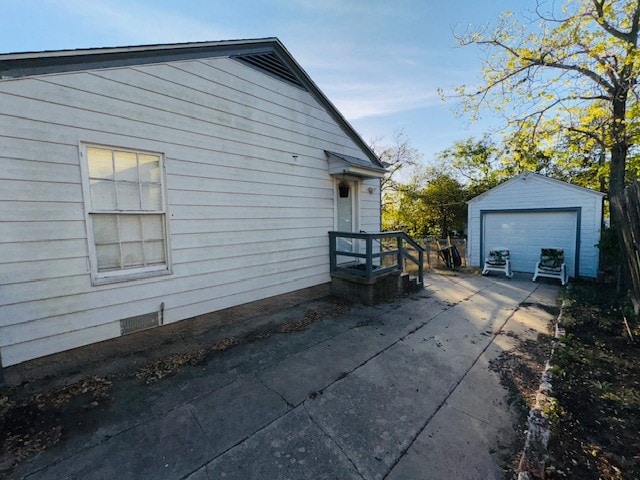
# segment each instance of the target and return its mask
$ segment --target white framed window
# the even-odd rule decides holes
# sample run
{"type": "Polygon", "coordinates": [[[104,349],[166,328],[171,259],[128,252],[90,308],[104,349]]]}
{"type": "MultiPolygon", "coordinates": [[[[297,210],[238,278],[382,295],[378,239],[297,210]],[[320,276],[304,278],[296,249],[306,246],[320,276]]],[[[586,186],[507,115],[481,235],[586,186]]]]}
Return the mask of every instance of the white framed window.
{"type": "Polygon", "coordinates": [[[129,280],[170,273],[166,200],[166,190],[164,178],[164,159],[162,154],[146,151],[90,144],[81,144],[80,148],[83,171],[83,186],[92,278],[92,284],[102,284],[129,280]]]}

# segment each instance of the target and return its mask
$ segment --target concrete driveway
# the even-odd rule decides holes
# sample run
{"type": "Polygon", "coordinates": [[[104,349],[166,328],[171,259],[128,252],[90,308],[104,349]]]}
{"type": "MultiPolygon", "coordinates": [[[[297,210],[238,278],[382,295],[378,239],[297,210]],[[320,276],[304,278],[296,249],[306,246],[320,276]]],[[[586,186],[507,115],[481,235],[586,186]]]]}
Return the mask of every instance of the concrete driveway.
{"type": "Polygon", "coordinates": [[[517,344],[513,337],[534,338],[553,318],[546,307],[555,306],[559,288],[553,284],[532,284],[529,275],[515,278],[431,275],[425,276],[425,289],[409,297],[371,307],[354,306],[332,314],[330,301],[302,305],[277,314],[289,318],[302,318],[309,307],[328,312],[304,331],[279,334],[234,347],[203,365],[188,367],[177,375],[148,386],[133,381],[117,395],[95,424],[80,427],[67,440],[22,465],[14,477],[33,479],[251,479],[501,479],[501,463],[514,440],[513,413],[505,401],[506,392],[488,367],[491,360],[517,344]]]}

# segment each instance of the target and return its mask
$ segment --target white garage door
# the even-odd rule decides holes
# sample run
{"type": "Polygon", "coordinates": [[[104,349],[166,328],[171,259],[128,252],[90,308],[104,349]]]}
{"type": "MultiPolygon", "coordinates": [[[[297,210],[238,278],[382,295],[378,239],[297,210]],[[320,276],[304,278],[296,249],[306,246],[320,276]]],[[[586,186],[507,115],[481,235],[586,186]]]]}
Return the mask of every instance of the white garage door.
{"type": "Polygon", "coordinates": [[[483,259],[490,249],[501,246],[509,248],[511,255],[512,267],[514,271],[533,273],[539,257],[541,248],[550,247],[563,248],[565,253],[565,261],[570,276],[575,276],[575,267],[577,216],[576,211],[560,211],[542,212],[514,212],[486,213],[484,217],[483,234],[483,259]]]}

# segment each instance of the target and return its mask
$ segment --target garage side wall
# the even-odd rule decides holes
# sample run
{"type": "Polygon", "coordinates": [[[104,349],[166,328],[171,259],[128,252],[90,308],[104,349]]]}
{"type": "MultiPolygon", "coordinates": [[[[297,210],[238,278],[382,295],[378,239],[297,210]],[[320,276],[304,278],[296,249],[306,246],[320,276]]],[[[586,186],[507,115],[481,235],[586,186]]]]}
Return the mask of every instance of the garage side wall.
{"type": "Polygon", "coordinates": [[[529,211],[551,209],[580,209],[579,270],[579,277],[597,277],[599,265],[599,251],[595,244],[599,243],[602,214],[602,194],[537,175],[531,174],[518,176],[479,196],[469,202],[468,215],[468,265],[481,266],[482,258],[481,246],[482,242],[481,212],[513,210],[529,211]]]}

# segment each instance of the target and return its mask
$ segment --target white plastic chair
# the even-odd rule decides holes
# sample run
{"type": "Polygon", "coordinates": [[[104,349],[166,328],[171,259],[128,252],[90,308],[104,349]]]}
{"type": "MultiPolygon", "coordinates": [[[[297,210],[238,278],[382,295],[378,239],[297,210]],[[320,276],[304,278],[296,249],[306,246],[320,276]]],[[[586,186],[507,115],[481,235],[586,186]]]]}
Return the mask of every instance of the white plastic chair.
{"type": "Polygon", "coordinates": [[[505,247],[494,247],[489,253],[485,260],[482,272],[482,275],[486,275],[491,271],[504,273],[506,277],[511,278],[513,275],[511,266],[509,249],[505,247]]]}
{"type": "Polygon", "coordinates": [[[535,282],[538,277],[559,278],[563,287],[568,281],[568,275],[566,265],[564,261],[564,252],[562,248],[541,248],[540,260],[537,262],[532,282],[533,280],[535,282]]]}

